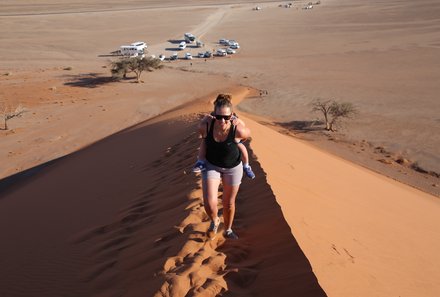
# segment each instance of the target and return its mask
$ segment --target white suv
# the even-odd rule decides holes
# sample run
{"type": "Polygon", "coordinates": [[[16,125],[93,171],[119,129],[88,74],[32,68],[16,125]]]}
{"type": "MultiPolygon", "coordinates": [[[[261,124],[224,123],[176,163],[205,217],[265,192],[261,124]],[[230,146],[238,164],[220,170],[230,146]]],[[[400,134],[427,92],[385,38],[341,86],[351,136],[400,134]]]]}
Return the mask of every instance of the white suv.
{"type": "Polygon", "coordinates": [[[224,49],[219,49],[216,51],[216,55],[219,56],[226,56],[227,54],[226,50],[224,49]]]}

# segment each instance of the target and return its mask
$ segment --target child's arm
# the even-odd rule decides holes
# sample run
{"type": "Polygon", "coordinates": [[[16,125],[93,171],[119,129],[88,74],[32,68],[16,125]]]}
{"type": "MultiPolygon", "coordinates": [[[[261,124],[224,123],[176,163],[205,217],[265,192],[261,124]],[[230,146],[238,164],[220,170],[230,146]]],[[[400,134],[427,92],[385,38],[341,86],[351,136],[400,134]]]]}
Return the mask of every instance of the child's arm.
{"type": "Polygon", "coordinates": [[[198,127],[199,133],[202,138],[206,138],[208,130],[208,128],[210,124],[213,117],[211,116],[213,115],[205,115],[203,119],[200,122],[198,127]]]}
{"type": "Polygon", "coordinates": [[[247,150],[245,146],[242,142],[241,142],[237,144],[237,145],[241,153],[241,159],[244,165],[250,164],[249,163],[249,159],[247,150]]]}
{"type": "Polygon", "coordinates": [[[255,174],[252,170],[251,166],[249,164],[249,156],[246,148],[243,143],[246,139],[250,137],[250,129],[245,126],[244,122],[236,117],[232,120],[234,121],[234,125],[236,125],[236,136],[235,141],[237,142],[237,146],[239,149],[241,153],[241,158],[243,165],[243,170],[247,177],[251,179],[255,179],[255,174]]]}
{"type": "Polygon", "coordinates": [[[240,125],[245,126],[245,123],[234,113],[232,118],[233,122],[233,123],[235,126],[240,125]]]}
{"type": "Polygon", "coordinates": [[[198,160],[205,160],[206,156],[206,144],[205,139],[204,137],[201,141],[198,154],[198,160]]]}
{"type": "Polygon", "coordinates": [[[205,139],[207,135],[208,128],[210,124],[212,119],[212,115],[205,115],[204,117],[199,124],[199,132],[202,139],[199,147],[198,158],[199,161],[204,161],[206,158],[206,146],[205,139]]]}
{"type": "MultiPolygon", "coordinates": [[[[237,146],[241,153],[241,160],[243,164],[243,170],[246,176],[250,178],[250,179],[254,179],[255,178],[255,174],[249,164],[249,158],[248,154],[247,149],[242,142],[241,142],[237,144],[237,146]]],[[[243,136],[248,137],[250,136],[250,132],[249,129],[245,128],[244,127],[244,131],[240,131],[239,134],[243,136]]]]}

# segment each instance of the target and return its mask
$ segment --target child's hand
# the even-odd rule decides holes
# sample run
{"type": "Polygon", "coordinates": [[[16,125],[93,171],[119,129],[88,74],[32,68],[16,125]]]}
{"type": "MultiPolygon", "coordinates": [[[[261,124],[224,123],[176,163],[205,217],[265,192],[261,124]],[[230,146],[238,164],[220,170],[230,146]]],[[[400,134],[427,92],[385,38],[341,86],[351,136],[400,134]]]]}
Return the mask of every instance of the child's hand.
{"type": "Polygon", "coordinates": [[[233,125],[235,125],[235,126],[239,124],[238,117],[234,115],[232,115],[231,118],[233,125]]]}
{"type": "Polygon", "coordinates": [[[211,120],[215,118],[212,114],[205,114],[205,115],[202,120],[204,122],[208,122],[208,120],[211,120]]]}

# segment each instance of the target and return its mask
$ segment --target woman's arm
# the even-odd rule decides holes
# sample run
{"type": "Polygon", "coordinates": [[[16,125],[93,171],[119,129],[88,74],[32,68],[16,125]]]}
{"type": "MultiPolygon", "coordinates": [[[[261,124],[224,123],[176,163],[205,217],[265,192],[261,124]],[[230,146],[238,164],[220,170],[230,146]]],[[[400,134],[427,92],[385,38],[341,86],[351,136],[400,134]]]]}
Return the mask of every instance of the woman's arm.
{"type": "Polygon", "coordinates": [[[241,124],[240,124],[236,126],[236,129],[235,138],[239,140],[244,140],[250,137],[251,134],[250,129],[245,126],[241,124]]]}

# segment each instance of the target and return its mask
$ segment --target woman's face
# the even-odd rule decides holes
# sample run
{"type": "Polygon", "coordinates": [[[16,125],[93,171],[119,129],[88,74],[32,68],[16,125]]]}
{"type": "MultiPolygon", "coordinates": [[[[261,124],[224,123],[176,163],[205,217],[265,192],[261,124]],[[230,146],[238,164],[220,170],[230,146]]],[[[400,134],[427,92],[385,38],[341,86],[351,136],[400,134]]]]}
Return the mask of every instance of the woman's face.
{"type": "Polygon", "coordinates": [[[222,127],[227,125],[232,115],[232,111],[230,107],[223,106],[225,107],[220,107],[215,109],[215,114],[216,120],[222,127]]]}

